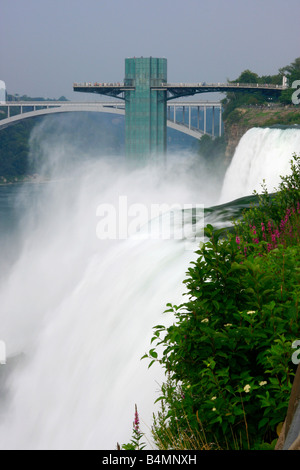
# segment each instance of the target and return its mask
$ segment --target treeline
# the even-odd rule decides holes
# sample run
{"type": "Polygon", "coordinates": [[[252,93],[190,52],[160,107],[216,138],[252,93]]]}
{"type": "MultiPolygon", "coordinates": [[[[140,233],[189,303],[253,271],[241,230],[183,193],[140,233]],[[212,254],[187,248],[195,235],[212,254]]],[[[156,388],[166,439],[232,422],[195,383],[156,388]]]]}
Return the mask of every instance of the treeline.
{"type": "Polygon", "coordinates": [[[29,136],[38,118],[32,119],[23,121],[13,126],[4,129],[0,131],[0,183],[6,180],[11,180],[15,178],[19,178],[29,173],[28,172],[29,137],[29,136]]]}
{"type": "Polygon", "coordinates": [[[227,93],[225,98],[222,102],[224,111],[223,114],[223,120],[234,119],[234,115],[231,115],[237,107],[248,105],[260,105],[273,103],[292,104],[292,95],[295,90],[291,88],[293,82],[300,79],[300,57],[297,57],[291,64],[279,69],[278,74],[273,75],[261,76],[249,70],[244,70],[237,79],[230,81],[232,83],[249,83],[268,84],[281,85],[284,75],[287,79],[289,88],[282,92],[279,97],[268,97],[261,91],[255,91],[250,93],[246,92],[231,93],[227,93]]]}
{"type": "Polygon", "coordinates": [[[68,101],[68,99],[64,96],[59,97],[58,99],[54,98],[55,99],[49,98],[37,97],[33,98],[26,95],[21,95],[17,94],[11,95],[8,94],[7,97],[7,101],[31,101],[68,101]]]}

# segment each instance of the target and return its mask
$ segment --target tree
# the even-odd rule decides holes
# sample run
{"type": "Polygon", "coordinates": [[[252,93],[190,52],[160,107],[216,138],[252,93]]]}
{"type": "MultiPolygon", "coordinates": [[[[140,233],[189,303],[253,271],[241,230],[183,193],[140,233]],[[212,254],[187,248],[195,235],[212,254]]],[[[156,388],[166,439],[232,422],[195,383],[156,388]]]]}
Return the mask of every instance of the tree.
{"type": "MultiPolygon", "coordinates": [[[[300,80],[300,57],[295,59],[291,64],[279,69],[278,74],[261,76],[247,69],[243,71],[237,79],[231,81],[231,83],[243,83],[276,84],[280,85],[284,75],[288,80],[289,86],[290,87],[295,80],[300,80]]],[[[226,98],[222,101],[224,109],[223,115],[223,119],[227,120],[229,115],[238,107],[246,105],[262,104],[270,101],[261,91],[252,92],[226,93],[226,98]]],[[[277,101],[288,104],[292,104],[292,95],[295,89],[289,88],[288,89],[282,92],[280,98],[273,97],[271,101],[277,101]]]]}
{"type": "Polygon", "coordinates": [[[281,75],[286,77],[288,81],[289,87],[287,90],[283,91],[281,95],[280,100],[282,103],[291,104],[292,102],[292,95],[294,91],[292,87],[293,82],[297,80],[300,80],[300,57],[297,57],[294,62],[289,65],[282,68],[280,70],[281,75]]]}
{"type": "Polygon", "coordinates": [[[300,57],[297,57],[294,62],[289,65],[282,68],[280,70],[281,75],[285,75],[287,78],[290,86],[291,86],[293,81],[298,80],[300,79],[300,57]]]}
{"type": "Polygon", "coordinates": [[[235,80],[234,79],[233,83],[259,83],[259,78],[257,74],[252,72],[248,69],[244,71],[243,71],[239,77],[235,80]]]}

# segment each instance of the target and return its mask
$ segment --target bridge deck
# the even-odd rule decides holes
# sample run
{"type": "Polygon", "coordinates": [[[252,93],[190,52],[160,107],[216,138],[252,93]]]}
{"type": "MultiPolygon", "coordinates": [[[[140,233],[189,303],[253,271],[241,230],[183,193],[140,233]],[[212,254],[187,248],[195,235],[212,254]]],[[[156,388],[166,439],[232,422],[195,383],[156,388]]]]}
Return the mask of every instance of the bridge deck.
{"type": "MultiPolygon", "coordinates": [[[[193,95],[198,93],[221,92],[219,93],[236,92],[251,92],[260,91],[268,95],[277,95],[288,87],[282,85],[264,84],[252,83],[248,84],[240,83],[226,83],[208,84],[204,82],[199,83],[163,83],[157,86],[152,86],[151,89],[157,91],[166,91],[168,95],[168,100],[184,96],[193,95]]],[[[130,86],[120,83],[82,83],[84,84],[74,83],[73,88],[74,92],[94,93],[117,97],[124,99],[120,96],[126,91],[131,91],[135,90],[134,85],[130,86]]]]}

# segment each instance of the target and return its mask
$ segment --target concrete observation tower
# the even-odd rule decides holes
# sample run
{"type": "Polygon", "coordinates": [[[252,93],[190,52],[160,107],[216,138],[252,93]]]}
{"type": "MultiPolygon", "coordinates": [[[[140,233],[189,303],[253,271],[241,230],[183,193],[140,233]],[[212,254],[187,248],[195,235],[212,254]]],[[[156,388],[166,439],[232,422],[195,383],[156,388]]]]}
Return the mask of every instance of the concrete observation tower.
{"type": "Polygon", "coordinates": [[[142,58],[129,58],[125,59],[125,76],[124,83],[87,83],[79,84],[75,83],[73,86],[74,91],[94,93],[115,97],[125,100],[125,142],[126,156],[132,159],[144,160],[152,156],[160,156],[165,154],[166,150],[167,116],[167,90],[161,87],[167,84],[167,60],[164,58],[142,58]]]}
{"type": "Polygon", "coordinates": [[[125,60],[125,85],[131,85],[135,90],[125,91],[125,133],[126,155],[135,158],[164,155],[166,151],[167,139],[167,91],[161,89],[162,85],[167,85],[167,60],[163,58],[130,58],[125,60]]]}

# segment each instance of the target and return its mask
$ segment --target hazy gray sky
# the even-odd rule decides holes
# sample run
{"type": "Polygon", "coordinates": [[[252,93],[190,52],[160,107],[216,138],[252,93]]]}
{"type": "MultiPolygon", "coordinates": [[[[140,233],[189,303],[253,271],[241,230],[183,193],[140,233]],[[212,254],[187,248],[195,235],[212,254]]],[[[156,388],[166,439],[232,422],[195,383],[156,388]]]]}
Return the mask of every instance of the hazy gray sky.
{"type": "Polygon", "coordinates": [[[124,77],[124,61],[126,57],[141,56],[166,57],[168,61],[168,81],[173,82],[221,82],[238,77],[241,72],[248,68],[260,75],[277,73],[279,68],[289,64],[300,55],[300,0],[110,0],[0,0],[0,79],[6,81],[7,92],[54,98],[64,95],[75,101],[80,95],[72,91],[73,81],[122,81],[124,77]]]}

